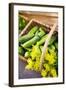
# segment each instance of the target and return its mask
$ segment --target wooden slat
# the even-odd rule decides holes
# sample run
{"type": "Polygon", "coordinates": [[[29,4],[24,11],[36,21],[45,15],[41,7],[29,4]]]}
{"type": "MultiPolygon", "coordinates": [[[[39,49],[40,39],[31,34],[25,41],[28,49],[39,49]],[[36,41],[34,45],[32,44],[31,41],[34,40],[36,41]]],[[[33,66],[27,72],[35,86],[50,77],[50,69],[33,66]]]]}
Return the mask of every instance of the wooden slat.
{"type": "Polygon", "coordinates": [[[44,45],[44,47],[43,47],[41,56],[40,61],[40,72],[42,70],[43,62],[44,62],[44,58],[46,51],[46,50],[48,46],[48,44],[54,32],[57,25],[57,21],[53,26],[50,32],[49,33],[44,45]]]}
{"type": "Polygon", "coordinates": [[[27,59],[20,55],[19,56],[19,60],[21,60],[25,62],[27,62],[27,59]]]}

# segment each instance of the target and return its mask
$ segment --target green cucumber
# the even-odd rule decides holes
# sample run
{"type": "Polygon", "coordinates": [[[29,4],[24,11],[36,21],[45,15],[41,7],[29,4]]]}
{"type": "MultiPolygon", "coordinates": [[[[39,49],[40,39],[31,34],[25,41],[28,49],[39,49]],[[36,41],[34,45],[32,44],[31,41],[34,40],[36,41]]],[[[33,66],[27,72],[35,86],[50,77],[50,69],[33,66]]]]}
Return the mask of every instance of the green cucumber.
{"type": "Polygon", "coordinates": [[[43,36],[40,41],[37,42],[37,45],[42,45],[46,40],[48,35],[47,34],[43,36]]]}
{"type": "Polygon", "coordinates": [[[19,42],[23,43],[27,41],[33,37],[34,37],[34,35],[36,32],[38,28],[38,26],[34,26],[29,32],[29,33],[23,36],[19,37],[19,42]]]}
{"type": "Polygon", "coordinates": [[[25,48],[27,48],[35,44],[36,44],[37,40],[38,42],[44,34],[43,32],[39,32],[37,36],[36,34],[33,38],[21,45],[22,46],[25,48]]]}
{"type": "Polygon", "coordinates": [[[56,36],[52,36],[49,42],[49,45],[54,44],[52,43],[56,40],[56,36]]]}
{"type": "Polygon", "coordinates": [[[22,43],[23,43],[34,37],[34,34],[30,34],[29,36],[28,34],[20,37],[19,38],[19,42],[22,43]]]}
{"type": "Polygon", "coordinates": [[[18,48],[18,52],[20,55],[24,55],[24,49],[23,48],[19,46],[18,48]]]}
{"type": "Polygon", "coordinates": [[[55,46],[58,51],[58,44],[59,43],[55,42],[55,46]]]}
{"type": "Polygon", "coordinates": [[[39,40],[40,40],[40,37],[39,36],[35,36],[35,37],[31,39],[23,44],[21,44],[22,47],[27,48],[33,45],[39,40]]]}
{"type": "Polygon", "coordinates": [[[34,33],[38,30],[38,26],[34,26],[28,33],[29,34],[36,34],[34,33]]]}
{"type": "Polygon", "coordinates": [[[41,32],[45,34],[46,34],[44,30],[44,28],[43,30],[41,26],[39,29],[40,33],[41,32]]]}
{"type": "Polygon", "coordinates": [[[26,51],[28,52],[25,52],[25,56],[26,58],[30,57],[30,52],[26,51]]]}

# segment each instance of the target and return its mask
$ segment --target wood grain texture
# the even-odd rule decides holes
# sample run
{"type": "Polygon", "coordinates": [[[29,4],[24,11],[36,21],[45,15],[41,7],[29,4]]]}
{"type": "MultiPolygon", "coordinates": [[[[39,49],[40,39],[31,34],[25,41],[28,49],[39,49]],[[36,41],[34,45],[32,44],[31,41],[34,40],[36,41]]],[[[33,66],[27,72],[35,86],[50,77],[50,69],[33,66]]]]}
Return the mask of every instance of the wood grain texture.
{"type": "Polygon", "coordinates": [[[52,13],[48,12],[47,14],[47,12],[43,13],[39,12],[22,12],[24,13],[19,13],[22,15],[28,18],[29,20],[34,19],[35,19],[45,24],[49,24],[51,27],[55,22],[57,19],[58,21],[58,13],[52,13]]]}

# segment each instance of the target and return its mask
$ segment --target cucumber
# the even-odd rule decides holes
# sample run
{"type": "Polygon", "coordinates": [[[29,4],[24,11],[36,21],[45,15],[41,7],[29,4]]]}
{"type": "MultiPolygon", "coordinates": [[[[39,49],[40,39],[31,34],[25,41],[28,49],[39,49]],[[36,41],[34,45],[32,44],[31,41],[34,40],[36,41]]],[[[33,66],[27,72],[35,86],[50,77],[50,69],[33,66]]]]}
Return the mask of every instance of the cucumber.
{"type": "Polygon", "coordinates": [[[22,46],[25,48],[27,48],[35,44],[36,44],[37,40],[38,42],[44,34],[43,32],[39,32],[37,36],[36,34],[33,38],[21,45],[22,46]]]}
{"type": "Polygon", "coordinates": [[[28,34],[36,34],[34,33],[38,30],[38,26],[34,26],[29,32],[28,34]]]}
{"type": "Polygon", "coordinates": [[[42,36],[44,36],[45,33],[42,31],[41,33],[41,31],[37,34],[35,34],[35,36],[33,38],[21,45],[22,46],[25,48],[27,48],[35,44],[36,44],[36,42],[40,40],[42,36]]]}
{"type": "Polygon", "coordinates": [[[19,46],[18,48],[18,52],[20,55],[24,55],[24,49],[23,48],[19,46]]]}
{"type": "Polygon", "coordinates": [[[52,37],[49,42],[49,45],[54,44],[52,43],[56,40],[56,36],[52,36],[52,37]]]}
{"type": "Polygon", "coordinates": [[[40,33],[41,32],[45,34],[46,34],[44,30],[44,28],[43,30],[41,26],[39,29],[40,33]]]}
{"type": "Polygon", "coordinates": [[[26,42],[27,41],[33,37],[34,37],[34,34],[30,34],[29,36],[28,34],[20,37],[19,38],[19,42],[22,43],[26,42]]]}
{"type": "Polygon", "coordinates": [[[55,42],[55,46],[58,51],[58,44],[59,43],[55,42]]]}
{"type": "Polygon", "coordinates": [[[40,37],[39,36],[35,36],[35,37],[31,39],[23,44],[21,44],[22,47],[27,48],[33,45],[39,40],[40,40],[40,37]]]}
{"type": "Polygon", "coordinates": [[[37,42],[37,45],[42,45],[46,40],[48,35],[47,34],[43,36],[40,41],[37,42]]]}
{"type": "Polygon", "coordinates": [[[34,35],[36,32],[38,28],[38,26],[34,26],[29,32],[29,33],[23,36],[19,37],[19,42],[22,43],[26,42],[27,41],[33,37],[34,37],[34,35]]]}
{"type": "Polygon", "coordinates": [[[45,33],[41,27],[39,29],[40,33],[39,31],[38,35],[40,38],[44,36],[45,34],[45,33]]]}
{"type": "Polygon", "coordinates": [[[25,56],[26,58],[30,57],[30,52],[26,51],[28,52],[25,52],[25,56]]]}

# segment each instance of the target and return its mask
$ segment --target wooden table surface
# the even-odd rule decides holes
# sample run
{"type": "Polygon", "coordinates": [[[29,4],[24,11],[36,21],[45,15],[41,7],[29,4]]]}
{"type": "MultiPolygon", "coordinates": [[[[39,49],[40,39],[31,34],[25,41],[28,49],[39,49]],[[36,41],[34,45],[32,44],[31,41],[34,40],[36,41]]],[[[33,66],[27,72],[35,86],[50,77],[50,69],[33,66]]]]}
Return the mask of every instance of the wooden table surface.
{"type": "Polygon", "coordinates": [[[58,13],[53,13],[47,12],[49,13],[45,12],[44,13],[38,12],[20,12],[20,14],[28,18],[28,20],[35,19],[45,24],[53,25],[54,24],[57,19],[58,21],[58,13]]]}

